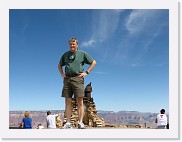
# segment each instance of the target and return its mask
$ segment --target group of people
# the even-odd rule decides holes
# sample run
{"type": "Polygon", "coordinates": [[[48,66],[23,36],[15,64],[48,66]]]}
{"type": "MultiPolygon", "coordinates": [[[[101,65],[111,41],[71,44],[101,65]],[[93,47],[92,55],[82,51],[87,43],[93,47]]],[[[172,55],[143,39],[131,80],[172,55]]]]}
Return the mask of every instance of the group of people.
{"type": "MultiPolygon", "coordinates": [[[[47,115],[46,120],[47,127],[48,129],[52,129],[57,128],[56,123],[56,119],[58,116],[58,114],[51,114],[51,111],[47,111],[47,115]]],[[[21,120],[23,121],[21,122],[19,127],[21,128],[28,129],[32,129],[32,118],[31,118],[29,113],[27,110],[24,114],[25,117],[21,120]]],[[[41,124],[40,123],[37,127],[37,129],[44,129],[44,126],[41,124]]]]}
{"type": "MultiPolygon", "coordinates": [[[[85,129],[84,123],[83,122],[84,108],[83,104],[84,90],[84,77],[90,74],[91,70],[93,69],[96,64],[96,62],[89,54],[84,51],[80,50],[78,50],[78,41],[76,38],[72,38],[68,40],[69,47],[69,51],[65,52],[60,59],[58,66],[59,71],[64,83],[62,91],[62,95],[65,99],[65,109],[66,121],[67,121],[64,126],[64,129],[68,129],[72,128],[71,121],[71,116],[72,110],[71,105],[73,95],[76,99],[78,107],[78,129],[85,129]],[[85,72],[84,70],[84,64],[88,64],[89,66],[85,72]],[[65,69],[63,72],[63,67],[65,67],[65,69]]],[[[164,124],[166,127],[167,123],[167,118],[165,114],[165,109],[161,110],[161,114],[157,116],[156,121],[158,128],[163,128],[164,124]]],[[[46,118],[47,122],[47,128],[56,128],[55,121],[55,115],[51,115],[51,112],[49,111],[46,118]]],[[[22,120],[22,124],[24,128],[32,128],[32,119],[28,117],[30,113],[26,112],[25,114],[25,118],[22,120]]]]}
{"type": "MultiPolygon", "coordinates": [[[[161,109],[160,112],[160,114],[158,114],[155,120],[156,124],[157,122],[157,128],[155,129],[169,129],[169,126],[168,119],[165,113],[165,109],[161,109]]],[[[46,120],[48,130],[49,129],[53,129],[57,128],[56,123],[56,117],[58,117],[58,114],[51,114],[51,111],[47,111],[47,115],[46,120]]],[[[28,129],[32,129],[32,118],[31,118],[29,113],[27,110],[24,114],[25,117],[22,120],[21,125],[20,123],[20,128],[28,129]]],[[[40,123],[37,127],[37,129],[44,129],[44,125],[43,127],[40,123]]]]}

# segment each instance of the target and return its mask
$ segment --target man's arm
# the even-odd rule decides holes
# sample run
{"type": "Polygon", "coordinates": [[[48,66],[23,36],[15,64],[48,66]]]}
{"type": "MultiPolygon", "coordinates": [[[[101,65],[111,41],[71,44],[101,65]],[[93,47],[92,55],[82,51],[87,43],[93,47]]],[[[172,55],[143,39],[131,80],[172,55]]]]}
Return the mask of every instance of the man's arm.
{"type": "Polygon", "coordinates": [[[49,125],[48,122],[48,118],[46,116],[46,121],[47,129],[49,125]]]}
{"type": "Polygon", "coordinates": [[[58,68],[60,73],[63,78],[67,76],[66,75],[63,71],[62,67],[59,63],[58,66],[58,68]]]}
{"type": "Polygon", "coordinates": [[[47,129],[48,127],[48,121],[47,123],[47,129]]]}
{"type": "MultiPolygon", "coordinates": [[[[96,63],[95,59],[90,65],[88,69],[87,70],[88,73],[90,73],[92,69],[93,69],[96,64],[96,63]]],[[[79,77],[83,77],[87,75],[87,73],[85,72],[81,73],[80,73],[79,77]]]]}
{"type": "Polygon", "coordinates": [[[96,65],[96,61],[94,60],[91,64],[87,70],[89,72],[90,74],[90,72],[94,67],[96,65]]]}

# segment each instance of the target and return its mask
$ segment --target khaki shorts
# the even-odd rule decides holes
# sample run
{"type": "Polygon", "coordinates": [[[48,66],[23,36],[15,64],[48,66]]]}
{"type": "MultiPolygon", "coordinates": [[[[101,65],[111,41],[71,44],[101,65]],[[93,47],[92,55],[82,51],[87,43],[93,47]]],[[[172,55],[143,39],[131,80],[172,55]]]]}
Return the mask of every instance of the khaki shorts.
{"type": "Polygon", "coordinates": [[[72,98],[73,94],[75,97],[84,97],[84,78],[83,78],[76,76],[74,77],[65,77],[64,80],[64,84],[62,92],[62,97],[65,97],[72,98]]]}

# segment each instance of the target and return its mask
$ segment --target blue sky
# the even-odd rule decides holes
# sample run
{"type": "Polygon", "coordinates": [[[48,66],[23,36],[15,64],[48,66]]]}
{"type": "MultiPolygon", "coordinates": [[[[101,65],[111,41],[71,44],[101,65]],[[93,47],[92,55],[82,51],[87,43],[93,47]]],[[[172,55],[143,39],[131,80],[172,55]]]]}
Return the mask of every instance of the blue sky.
{"type": "MultiPolygon", "coordinates": [[[[69,50],[68,41],[70,37],[76,37],[79,41],[79,49],[85,51],[93,57],[97,62],[97,64],[91,73],[85,77],[85,86],[92,81],[93,90],[92,94],[98,110],[123,111],[121,110],[148,112],[159,112],[161,108],[165,108],[168,113],[169,107],[169,18],[169,10],[136,10],[126,10],[122,9],[114,10],[76,10],[37,10],[33,9],[31,10],[9,10],[10,30],[10,45],[9,56],[10,60],[9,64],[10,68],[9,72],[10,76],[9,83],[9,102],[10,110],[51,110],[56,109],[64,110],[64,98],[60,97],[63,85],[63,80],[60,75],[57,66],[61,56],[65,52],[69,50]]],[[[89,65],[85,65],[86,70],[89,65]]]]}

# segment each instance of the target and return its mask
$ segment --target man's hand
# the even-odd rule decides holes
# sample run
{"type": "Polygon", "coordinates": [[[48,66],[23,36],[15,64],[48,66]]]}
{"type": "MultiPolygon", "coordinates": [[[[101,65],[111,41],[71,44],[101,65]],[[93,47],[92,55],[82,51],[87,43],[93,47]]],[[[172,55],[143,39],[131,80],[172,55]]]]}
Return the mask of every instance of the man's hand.
{"type": "Polygon", "coordinates": [[[84,73],[79,73],[79,77],[85,78],[84,77],[88,74],[86,72],[82,72],[84,73]]]}
{"type": "Polygon", "coordinates": [[[60,73],[63,78],[67,77],[65,76],[67,75],[63,72],[62,67],[59,63],[58,65],[58,68],[60,73]]]}
{"type": "Polygon", "coordinates": [[[66,76],[66,74],[65,73],[61,73],[61,75],[64,79],[66,76]]]}

